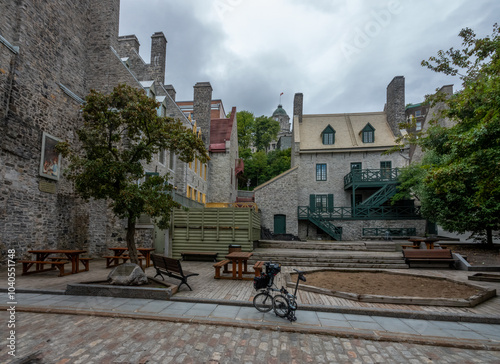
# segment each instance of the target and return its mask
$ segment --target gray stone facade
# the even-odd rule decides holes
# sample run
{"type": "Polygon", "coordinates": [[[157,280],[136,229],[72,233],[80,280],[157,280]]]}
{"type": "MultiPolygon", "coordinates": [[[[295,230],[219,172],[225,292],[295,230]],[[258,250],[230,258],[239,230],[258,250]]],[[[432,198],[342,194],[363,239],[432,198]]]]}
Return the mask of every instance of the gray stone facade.
{"type": "MultiPolygon", "coordinates": [[[[291,169],[283,174],[255,189],[255,198],[262,215],[262,224],[273,232],[273,222],[276,215],[286,215],[286,233],[297,235],[304,240],[329,240],[333,239],[309,220],[298,220],[298,208],[311,209],[311,200],[315,200],[318,195],[328,199],[328,208],[350,210],[354,202],[353,189],[345,189],[344,177],[351,172],[352,164],[356,164],[363,170],[381,170],[383,165],[393,169],[407,166],[409,162],[408,149],[400,153],[384,154],[394,143],[395,138],[399,133],[399,122],[404,120],[404,77],[395,77],[388,87],[386,112],[342,114],[302,115],[303,95],[297,93],[294,99],[294,120],[291,160],[291,169]],[[331,142],[324,142],[323,132],[328,126],[335,134],[331,142]],[[373,135],[371,139],[365,139],[364,131],[367,126],[372,127],[373,135]],[[318,178],[318,166],[321,166],[321,174],[318,178]]],[[[362,239],[363,228],[373,227],[380,228],[399,227],[416,228],[418,234],[424,234],[426,221],[418,219],[394,219],[389,220],[375,219],[341,219],[337,217],[329,221],[342,229],[342,240],[357,240],[362,239]]],[[[355,190],[357,202],[367,200],[377,190],[373,188],[359,188],[355,190]]]]}
{"type": "MultiPolygon", "coordinates": [[[[144,89],[142,81],[152,81],[146,90],[164,98],[166,115],[178,118],[190,128],[192,124],[175,104],[175,88],[164,86],[166,39],[161,31],[152,35],[151,63],[146,63],[139,55],[139,40],[134,36],[118,37],[120,0],[43,1],[28,0],[23,2],[0,0],[0,131],[2,138],[0,145],[0,261],[8,248],[15,248],[18,257],[28,256],[27,250],[39,248],[84,248],[93,256],[107,254],[109,246],[124,245],[125,225],[108,210],[106,201],[85,202],[75,195],[72,185],[62,176],[58,180],[43,178],[39,173],[43,132],[74,145],[78,142],[75,131],[82,123],[80,112],[81,101],[92,88],[107,93],[121,83],[144,89]]],[[[163,156],[157,155],[152,162],[144,166],[146,171],[171,174],[182,194],[188,182],[206,193],[207,183],[175,158],[173,164],[167,150],[163,156]]],[[[136,239],[141,246],[153,245],[153,229],[149,224],[146,229],[138,229],[136,239]]],[[[66,161],[62,160],[62,171],[66,166],[66,161]]]]}

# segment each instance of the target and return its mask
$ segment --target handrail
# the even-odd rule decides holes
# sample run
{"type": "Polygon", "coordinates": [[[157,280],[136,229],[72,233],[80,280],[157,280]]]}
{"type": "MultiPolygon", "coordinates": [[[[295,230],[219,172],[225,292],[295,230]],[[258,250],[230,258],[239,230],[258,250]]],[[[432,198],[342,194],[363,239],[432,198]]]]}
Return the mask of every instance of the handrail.
{"type": "Polygon", "coordinates": [[[344,176],[344,186],[354,183],[369,182],[397,182],[399,174],[399,168],[394,168],[390,169],[370,169],[354,170],[344,176]]]}
{"type": "MultiPolygon", "coordinates": [[[[351,207],[333,207],[332,211],[326,212],[315,212],[314,214],[321,216],[321,219],[326,220],[353,219],[420,219],[420,206],[389,206],[365,207],[358,205],[354,211],[351,207]]],[[[311,214],[309,206],[298,206],[298,219],[308,219],[311,214]]]]}

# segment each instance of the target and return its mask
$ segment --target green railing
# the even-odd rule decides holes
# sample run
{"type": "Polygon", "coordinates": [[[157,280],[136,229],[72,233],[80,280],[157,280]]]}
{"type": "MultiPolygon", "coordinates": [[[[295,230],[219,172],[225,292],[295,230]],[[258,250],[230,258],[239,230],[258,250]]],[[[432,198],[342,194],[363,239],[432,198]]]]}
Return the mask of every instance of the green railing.
{"type": "MultiPolygon", "coordinates": [[[[354,219],[358,220],[381,219],[420,219],[420,207],[410,206],[390,206],[364,207],[358,205],[355,209],[348,207],[335,207],[329,212],[312,212],[317,215],[320,215],[323,220],[354,219]]],[[[308,206],[298,206],[298,219],[309,219],[309,215],[311,214],[310,210],[308,206]]]]}
{"type": "Polygon", "coordinates": [[[378,207],[384,203],[390,198],[395,195],[397,189],[396,184],[388,184],[378,190],[359,205],[358,206],[374,207],[378,207]]]}
{"type": "Polygon", "coordinates": [[[170,192],[171,195],[173,200],[178,203],[182,206],[188,208],[203,208],[204,204],[198,202],[181,195],[174,192],[170,192]]]}
{"type": "Polygon", "coordinates": [[[415,236],[416,234],[416,228],[363,228],[362,232],[363,236],[387,236],[391,237],[404,236],[415,236]]]}
{"type": "Polygon", "coordinates": [[[329,221],[322,218],[321,214],[316,214],[313,213],[309,214],[309,221],[313,222],[314,224],[320,228],[334,239],[339,241],[342,240],[342,227],[338,227],[333,224],[329,221]]]}
{"type": "Polygon", "coordinates": [[[354,170],[347,174],[344,178],[344,189],[347,186],[358,183],[393,182],[397,182],[399,171],[398,167],[391,169],[370,169],[354,170]]]}

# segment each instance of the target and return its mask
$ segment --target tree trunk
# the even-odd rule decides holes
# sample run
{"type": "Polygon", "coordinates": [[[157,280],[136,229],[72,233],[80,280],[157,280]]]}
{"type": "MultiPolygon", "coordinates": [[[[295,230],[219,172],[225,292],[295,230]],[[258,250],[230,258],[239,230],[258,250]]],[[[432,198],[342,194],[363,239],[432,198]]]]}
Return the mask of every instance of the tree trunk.
{"type": "Polygon", "coordinates": [[[486,227],[487,242],[486,240],[487,245],[493,247],[493,241],[492,228],[488,227],[487,229],[486,227]]]}
{"type": "Polygon", "coordinates": [[[132,263],[139,264],[138,256],[136,247],[135,242],[135,218],[130,218],[130,216],[127,220],[127,230],[126,239],[128,251],[129,256],[132,263]]]}

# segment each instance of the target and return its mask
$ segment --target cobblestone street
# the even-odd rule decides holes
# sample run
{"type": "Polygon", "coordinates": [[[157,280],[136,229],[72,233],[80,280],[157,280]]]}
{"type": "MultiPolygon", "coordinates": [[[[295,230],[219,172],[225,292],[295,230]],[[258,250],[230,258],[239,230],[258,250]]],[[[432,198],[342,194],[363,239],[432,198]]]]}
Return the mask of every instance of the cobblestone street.
{"type": "MultiPolygon", "coordinates": [[[[108,318],[88,316],[30,313],[19,312],[17,317],[16,328],[16,358],[8,355],[6,345],[1,345],[0,363],[83,363],[87,364],[124,363],[382,363],[454,363],[500,363],[500,351],[484,351],[350,339],[340,339],[333,336],[300,334],[209,325],[164,322],[136,319],[108,318]]],[[[7,313],[1,312],[0,322],[7,322],[7,313]]]]}

